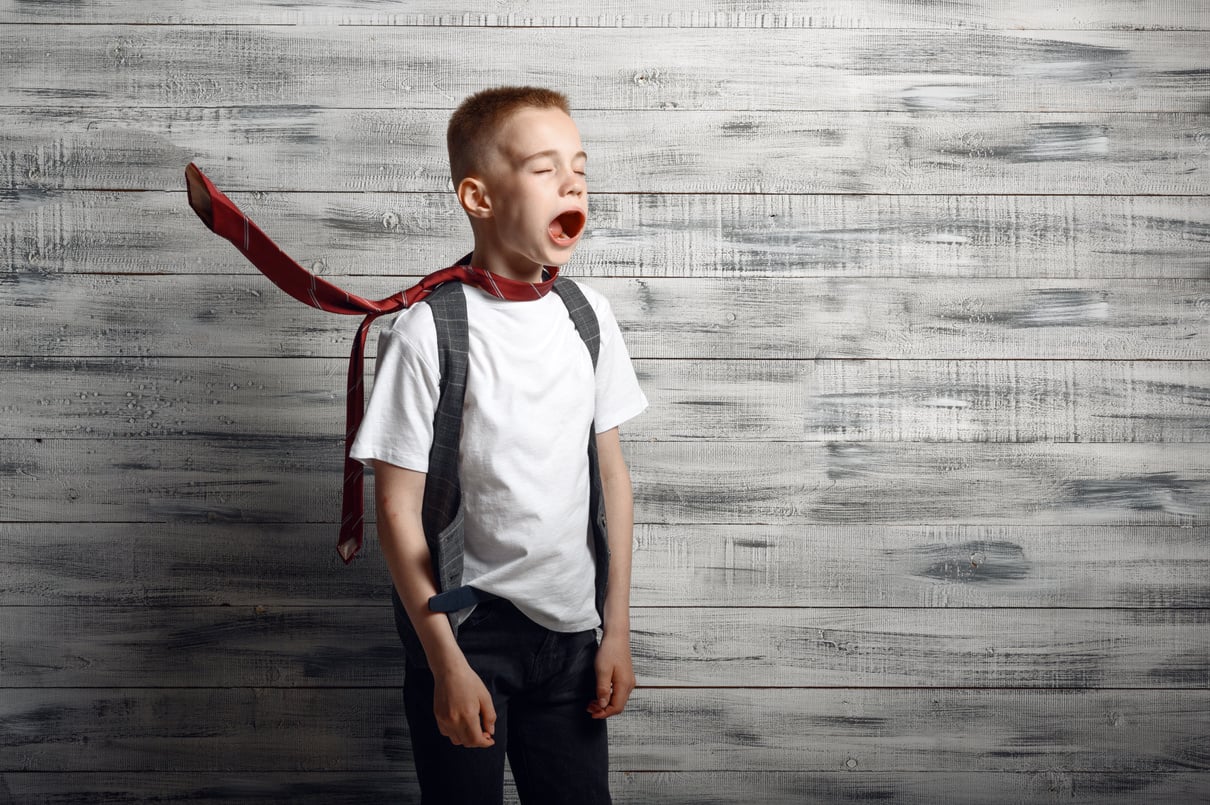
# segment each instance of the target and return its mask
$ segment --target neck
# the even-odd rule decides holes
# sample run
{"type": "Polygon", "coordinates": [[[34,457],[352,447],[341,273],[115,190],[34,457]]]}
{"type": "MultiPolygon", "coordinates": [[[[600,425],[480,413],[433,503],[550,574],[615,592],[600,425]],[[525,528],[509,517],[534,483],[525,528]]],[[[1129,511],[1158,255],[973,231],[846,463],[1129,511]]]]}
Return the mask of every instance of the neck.
{"type": "Polygon", "coordinates": [[[496,258],[478,246],[471,255],[471,266],[489,271],[496,275],[520,282],[533,283],[540,282],[545,279],[545,268],[542,264],[526,261],[519,265],[513,264],[506,260],[496,258]]]}

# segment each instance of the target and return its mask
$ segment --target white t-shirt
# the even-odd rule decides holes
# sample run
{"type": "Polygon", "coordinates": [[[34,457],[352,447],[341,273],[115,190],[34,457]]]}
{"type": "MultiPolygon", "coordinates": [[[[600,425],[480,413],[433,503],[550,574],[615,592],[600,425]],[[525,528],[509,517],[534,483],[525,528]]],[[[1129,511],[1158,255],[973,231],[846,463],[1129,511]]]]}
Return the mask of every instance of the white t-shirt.
{"type": "MultiPolygon", "coordinates": [[[[600,345],[594,383],[592,360],[560,297],[553,292],[531,301],[506,301],[464,284],[469,326],[469,351],[459,464],[465,519],[464,583],[505,598],[538,624],[555,631],[574,632],[601,625],[594,601],[595,566],[588,531],[589,478],[586,445],[591,422],[598,433],[611,430],[648,407],[608,301],[593,289],[578,282],[600,325],[600,345]]],[[[427,473],[439,389],[439,358],[431,308],[422,301],[401,312],[380,334],[375,377],[365,416],[350,452],[352,457],[368,465],[372,459],[427,473]]]]}

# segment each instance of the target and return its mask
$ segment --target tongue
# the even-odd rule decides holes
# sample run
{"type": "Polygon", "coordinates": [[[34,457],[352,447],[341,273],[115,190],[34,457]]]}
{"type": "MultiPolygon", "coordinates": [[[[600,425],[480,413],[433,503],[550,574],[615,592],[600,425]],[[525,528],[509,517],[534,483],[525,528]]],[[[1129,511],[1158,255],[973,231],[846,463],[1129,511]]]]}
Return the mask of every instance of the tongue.
{"type": "Polygon", "coordinates": [[[578,212],[571,211],[560,215],[550,223],[548,228],[551,236],[555,241],[564,242],[572,240],[581,230],[583,222],[582,216],[578,212]]]}

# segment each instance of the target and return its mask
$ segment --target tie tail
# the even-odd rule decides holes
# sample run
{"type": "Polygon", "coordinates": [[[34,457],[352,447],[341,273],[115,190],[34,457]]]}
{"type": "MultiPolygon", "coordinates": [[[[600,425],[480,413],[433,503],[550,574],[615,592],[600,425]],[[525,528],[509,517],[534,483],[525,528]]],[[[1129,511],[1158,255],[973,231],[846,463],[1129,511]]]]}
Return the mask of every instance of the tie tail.
{"type": "Polygon", "coordinates": [[[191,207],[203,222],[210,230],[214,232],[214,212],[212,199],[217,191],[209,180],[192,161],[186,167],[185,172],[188,201],[191,207]]]}
{"type": "Polygon", "coordinates": [[[229,241],[242,251],[247,252],[249,244],[249,221],[243,213],[192,161],[185,170],[189,203],[202,221],[211,231],[229,241]]]}

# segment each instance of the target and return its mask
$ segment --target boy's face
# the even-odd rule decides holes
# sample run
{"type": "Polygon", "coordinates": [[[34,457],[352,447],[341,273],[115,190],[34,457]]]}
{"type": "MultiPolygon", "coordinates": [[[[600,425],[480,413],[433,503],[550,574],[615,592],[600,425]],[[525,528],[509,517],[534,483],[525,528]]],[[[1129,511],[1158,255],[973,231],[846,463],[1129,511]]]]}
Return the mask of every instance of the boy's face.
{"type": "Polygon", "coordinates": [[[585,228],[587,216],[586,159],[576,125],[567,114],[558,109],[529,107],[517,111],[508,118],[495,137],[483,178],[490,206],[500,260],[521,274],[544,265],[561,266],[569,260],[585,228]]]}

